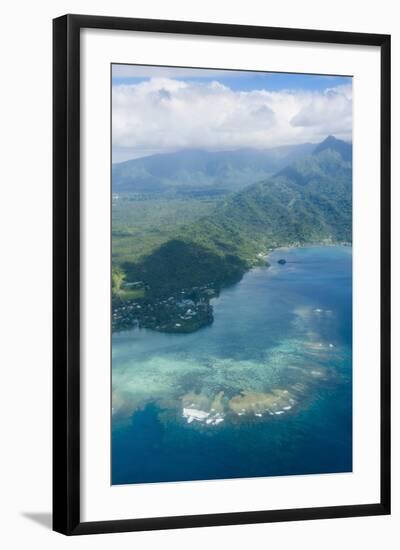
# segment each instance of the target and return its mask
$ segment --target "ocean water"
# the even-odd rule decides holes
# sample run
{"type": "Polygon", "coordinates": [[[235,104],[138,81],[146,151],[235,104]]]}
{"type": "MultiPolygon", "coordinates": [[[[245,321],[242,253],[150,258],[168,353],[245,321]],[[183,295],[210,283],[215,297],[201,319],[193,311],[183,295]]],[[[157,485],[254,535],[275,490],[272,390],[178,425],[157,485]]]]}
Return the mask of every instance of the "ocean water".
{"type": "Polygon", "coordinates": [[[135,329],[114,334],[112,348],[112,484],[122,484],[345,472],[352,471],[352,248],[339,246],[314,247],[275,250],[268,258],[271,267],[255,268],[247,273],[239,283],[222,291],[219,297],[213,300],[214,324],[191,334],[167,334],[135,329]],[[276,262],[283,257],[287,263],[283,266],[276,262]]]}

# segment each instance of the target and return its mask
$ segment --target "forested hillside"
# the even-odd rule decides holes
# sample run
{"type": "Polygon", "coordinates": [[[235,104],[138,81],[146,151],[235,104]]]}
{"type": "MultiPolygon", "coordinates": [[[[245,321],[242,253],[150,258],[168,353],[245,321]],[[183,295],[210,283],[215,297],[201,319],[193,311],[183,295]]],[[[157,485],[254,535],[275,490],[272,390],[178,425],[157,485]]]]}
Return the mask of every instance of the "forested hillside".
{"type": "Polygon", "coordinates": [[[267,250],[278,246],[318,242],[350,242],[352,237],[352,186],[351,145],[330,136],[311,152],[282,169],[266,180],[249,186],[242,190],[225,198],[217,204],[211,213],[169,231],[167,239],[139,260],[131,261],[128,254],[120,264],[129,281],[144,281],[149,293],[158,295],[198,286],[210,285],[217,288],[239,278],[267,250]]]}
{"type": "Polygon", "coordinates": [[[265,179],[295,160],[311,152],[314,146],[308,143],[299,145],[285,146],[262,150],[252,149],[243,149],[232,151],[212,152],[201,150],[184,150],[172,153],[153,155],[112,165],[113,193],[135,193],[152,195],[185,196],[221,195],[238,191],[251,184],[265,179]]]}

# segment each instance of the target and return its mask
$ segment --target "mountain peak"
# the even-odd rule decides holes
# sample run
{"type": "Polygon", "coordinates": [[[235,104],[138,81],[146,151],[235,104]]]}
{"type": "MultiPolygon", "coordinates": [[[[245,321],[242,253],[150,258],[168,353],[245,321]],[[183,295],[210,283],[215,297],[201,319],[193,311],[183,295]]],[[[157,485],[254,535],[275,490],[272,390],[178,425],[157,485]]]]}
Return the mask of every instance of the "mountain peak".
{"type": "Polygon", "coordinates": [[[314,155],[319,153],[325,150],[330,149],[340,154],[345,161],[351,161],[352,157],[352,145],[331,135],[330,134],[327,138],[317,145],[313,152],[314,155]]]}
{"type": "Polygon", "coordinates": [[[343,141],[339,139],[332,135],[328,135],[321,143],[320,145],[332,145],[343,141]]]}

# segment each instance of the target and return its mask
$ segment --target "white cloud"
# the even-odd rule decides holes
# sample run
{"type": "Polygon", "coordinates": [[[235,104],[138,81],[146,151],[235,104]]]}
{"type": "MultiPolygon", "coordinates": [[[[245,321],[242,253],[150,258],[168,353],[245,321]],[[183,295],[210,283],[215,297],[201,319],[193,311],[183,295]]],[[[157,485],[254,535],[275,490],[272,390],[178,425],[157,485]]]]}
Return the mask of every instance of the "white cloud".
{"type": "Polygon", "coordinates": [[[351,85],[340,86],[319,91],[270,91],[264,90],[234,91],[215,80],[211,82],[188,82],[171,78],[161,77],[148,80],[132,85],[113,85],[113,160],[117,161],[158,152],[166,152],[186,148],[201,148],[209,150],[226,150],[244,147],[264,148],[281,145],[308,142],[317,142],[332,134],[343,139],[351,140],[352,122],[352,98],[351,85]]]}
{"type": "Polygon", "coordinates": [[[237,78],[247,73],[238,71],[222,69],[206,69],[192,68],[178,67],[137,65],[121,64],[113,64],[112,69],[112,74],[114,78],[152,78],[155,76],[163,78],[218,78],[220,75],[225,77],[231,74],[237,78]]]}
{"type": "Polygon", "coordinates": [[[310,99],[308,104],[302,107],[298,113],[291,119],[291,123],[294,127],[298,127],[312,131],[318,136],[326,134],[326,129],[330,128],[328,133],[338,135],[344,135],[351,134],[352,120],[352,91],[351,86],[339,86],[336,88],[330,88],[318,94],[314,94],[310,99]]]}

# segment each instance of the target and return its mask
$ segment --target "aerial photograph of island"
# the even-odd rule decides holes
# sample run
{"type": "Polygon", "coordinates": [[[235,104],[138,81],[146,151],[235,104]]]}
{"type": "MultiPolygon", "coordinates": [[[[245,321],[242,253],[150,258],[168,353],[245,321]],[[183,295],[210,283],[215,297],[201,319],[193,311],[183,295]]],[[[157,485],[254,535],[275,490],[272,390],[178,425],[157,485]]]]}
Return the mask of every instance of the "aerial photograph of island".
{"type": "Polygon", "coordinates": [[[352,77],[346,76],[266,72],[232,70],[111,64],[112,171],[111,176],[112,240],[111,305],[112,350],[111,447],[111,484],[115,485],[352,472],[352,77]]]}

